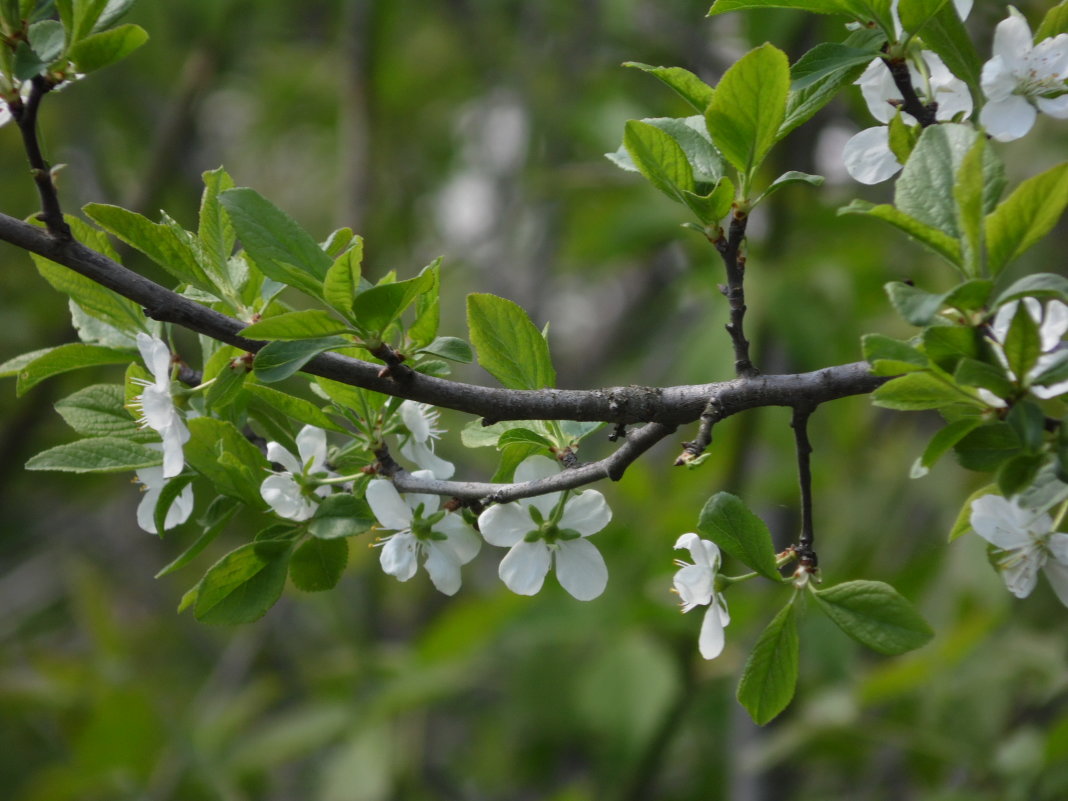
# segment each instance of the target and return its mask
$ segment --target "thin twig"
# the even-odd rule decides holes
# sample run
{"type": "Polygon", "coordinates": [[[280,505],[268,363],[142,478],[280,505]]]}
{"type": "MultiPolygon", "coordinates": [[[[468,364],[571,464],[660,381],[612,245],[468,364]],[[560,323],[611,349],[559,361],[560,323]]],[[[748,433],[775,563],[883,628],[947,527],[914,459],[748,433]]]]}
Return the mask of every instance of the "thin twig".
{"type": "Polygon", "coordinates": [[[895,58],[883,57],[884,62],[888,68],[898,89],[902,96],[901,110],[913,116],[920,124],[924,128],[937,123],[936,115],[938,106],[937,101],[925,104],[921,101],[913,85],[911,76],[907,61],[903,58],[895,58]]]}
{"type": "Polygon", "coordinates": [[[752,377],[759,373],[749,357],[749,343],[745,336],[743,323],[746,310],[744,290],[745,255],[742,248],[745,238],[748,216],[743,211],[735,210],[732,214],[726,238],[720,234],[719,238],[712,240],[724,263],[727,283],[719,288],[728,301],[730,312],[730,320],[725,327],[731,338],[735,357],[735,374],[739,377],[752,377]]]}
{"type": "Polygon", "coordinates": [[[723,417],[717,398],[713,397],[707,404],[700,417],[700,423],[697,438],[693,441],[683,443],[683,451],[675,461],[675,466],[682,466],[692,462],[703,454],[712,441],[713,426],[723,417]]]}
{"type": "Polygon", "coordinates": [[[69,241],[72,237],[70,229],[64,219],[50,165],[45,159],[40,146],[37,122],[40,104],[43,96],[53,88],[53,84],[41,74],[32,78],[30,95],[24,103],[16,101],[9,104],[12,115],[20,131],[34,181],[37,187],[42,207],[38,217],[46,226],[49,233],[58,240],[69,241]]]}
{"type": "Polygon", "coordinates": [[[794,407],[791,425],[794,431],[798,466],[798,474],[801,496],[801,531],[797,548],[799,563],[808,572],[813,572],[818,565],[818,560],[814,547],[814,531],[812,513],[812,497],[810,457],[812,448],[808,435],[807,426],[809,418],[815,407],[811,405],[803,404],[794,407]]]}

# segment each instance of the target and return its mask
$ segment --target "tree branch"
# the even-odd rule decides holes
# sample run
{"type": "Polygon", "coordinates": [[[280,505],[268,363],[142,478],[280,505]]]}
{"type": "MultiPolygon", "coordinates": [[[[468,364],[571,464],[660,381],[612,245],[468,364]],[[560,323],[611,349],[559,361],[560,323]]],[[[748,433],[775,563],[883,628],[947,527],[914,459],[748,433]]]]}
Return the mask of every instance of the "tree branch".
{"type": "Polygon", "coordinates": [[[808,572],[813,572],[818,565],[818,560],[814,547],[814,531],[812,513],[812,486],[810,460],[812,448],[808,435],[807,426],[809,418],[815,407],[807,404],[800,404],[794,407],[791,426],[794,430],[798,465],[798,474],[801,496],[801,531],[797,548],[799,564],[808,572]]]}
{"type": "Polygon", "coordinates": [[[712,243],[720,254],[725,267],[727,284],[720,286],[720,290],[728,301],[730,312],[730,320],[726,327],[732,341],[735,358],[735,374],[739,377],[752,377],[759,373],[749,357],[749,343],[745,336],[743,323],[746,310],[744,290],[744,275],[746,258],[742,250],[747,225],[748,215],[736,209],[732,214],[726,239],[721,235],[712,243]]]}
{"type": "MultiPolygon", "coordinates": [[[[871,375],[867,362],[855,362],[801,374],[759,376],[706,384],[663,387],[630,386],[587,390],[546,389],[538,390],[513,390],[472,385],[413,372],[402,381],[381,374],[382,365],[327,352],[304,365],[304,372],[372,390],[482,417],[485,422],[532,419],[590,421],[624,424],[656,422],[669,427],[696,421],[714,398],[723,418],[745,410],[765,406],[795,406],[799,403],[817,404],[843,397],[869,393],[889,379],[871,375]]],[[[0,240],[55,261],[141,305],[150,318],[175,324],[254,353],[267,343],[240,336],[246,324],[195,302],[153,282],[77,242],[57,240],[38,227],[0,213],[0,240]]]]}
{"type": "Polygon", "coordinates": [[[71,240],[71,232],[64,219],[50,166],[44,157],[40,147],[37,124],[39,107],[43,96],[54,87],[42,74],[32,78],[30,94],[25,103],[14,101],[9,103],[9,108],[22,136],[24,147],[39,194],[42,209],[38,216],[45,224],[50,234],[60,240],[71,240]]]}
{"type": "Polygon", "coordinates": [[[913,85],[907,61],[903,58],[892,58],[884,57],[883,60],[888,68],[903,99],[901,106],[901,110],[913,116],[923,128],[936,124],[937,102],[925,104],[921,101],[913,85]]]}

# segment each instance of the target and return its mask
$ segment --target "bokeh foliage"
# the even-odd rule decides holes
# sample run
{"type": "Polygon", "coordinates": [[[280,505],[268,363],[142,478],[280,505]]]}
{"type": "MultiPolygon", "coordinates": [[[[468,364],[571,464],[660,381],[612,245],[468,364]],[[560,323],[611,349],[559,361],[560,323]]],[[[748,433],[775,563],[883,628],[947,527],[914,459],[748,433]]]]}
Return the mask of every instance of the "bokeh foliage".
{"type": "MultiPolygon", "coordinates": [[[[597,799],[839,798],[1058,799],[1068,793],[1065,641],[1056,624],[1063,609],[1044,585],[1024,604],[1011,600],[975,540],[944,542],[970,478],[948,460],[919,482],[906,477],[936,419],[881,411],[857,397],[827,405],[813,419],[817,532],[825,575],[889,580],[918,605],[937,630],[935,642],[906,658],[886,659],[865,652],[813,614],[803,622],[799,699],[773,726],[754,728],[732,699],[740,664],[777,601],[747,587],[732,593],[727,651],[711,664],[696,655],[697,616],[681,617],[669,593],[673,544],[714,491],[742,492],[785,544],[797,529],[793,448],[786,410],[751,411],[717,428],[711,459],[694,472],[671,468],[678,442],[656,450],[607,491],[616,521],[597,537],[612,574],[606,594],[590,604],[575,604],[553,582],[535,599],[513,597],[497,581],[495,555],[486,548],[456,599],[442,599],[421,576],[404,586],[381,574],[367,535],[353,541],[349,567],[337,591],[319,596],[292,590],[263,621],[238,629],[206,627],[173,612],[191,577],[150,578],[188,545],[180,528],[157,541],[135,525],[136,490],[106,478],[22,473],[26,457],[69,436],[49,405],[85,382],[84,375],[43,384],[19,400],[0,392],[0,643],[0,782],[17,801],[84,799],[597,799]]],[[[368,274],[414,270],[443,253],[447,304],[442,333],[461,332],[465,292],[492,291],[523,303],[539,326],[549,320],[560,386],[697,383],[729,377],[732,364],[717,260],[702,239],[678,228],[677,208],[606,162],[626,119],[686,113],[677,100],[621,61],[683,65],[712,82],[747,48],[769,39],[795,59],[835,21],[774,12],[704,20],[707,4],[614,0],[582,2],[308,0],[300,4],[189,0],[179,4],[139,3],[130,15],[152,38],[134,57],[47,100],[43,125],[51,161],[67,163],[60,185],[67,207],[104,201],[193,221],[202,171],[224,163],[237,181],[271,197],[317,236],[347,224],[366,237],[368,274]]],[[[938,290],[933,257],[871,221],[834,215],[852,196],[881,201],[880,190],[832,183],[820,190],[793,186],[772,199],[752,225],[748,293],[756,361],[765,372],[801,371],[858,358],[862,331],[908,336],[880,289],[889,280],[912,280],[938,290]]],[[[64,300],[40,281],[25,255],[4,248],[0,273],[1,358],[72,339],[64,300]]],[[[833,106],[778,147],[765,170],[821,172],[836,156],[817,156],[861,104],[833,106]]],[[[0,130],[6,213],[29,215],[35,202],[15,130],[0,130]]],[[[1037,172],[1065,156],[1063,135],[1052,124],[1021,148],[1001,150],[1011,170],[1037,172]]],[[[1046,271],[1063,271],[1052,237],[1026,258],[1046,271]]],[[[971,24],[987,31],[1004,10],[979,7],[971,24]]],[[[463,466],[474,477],[490,464],[463,466]]]]}

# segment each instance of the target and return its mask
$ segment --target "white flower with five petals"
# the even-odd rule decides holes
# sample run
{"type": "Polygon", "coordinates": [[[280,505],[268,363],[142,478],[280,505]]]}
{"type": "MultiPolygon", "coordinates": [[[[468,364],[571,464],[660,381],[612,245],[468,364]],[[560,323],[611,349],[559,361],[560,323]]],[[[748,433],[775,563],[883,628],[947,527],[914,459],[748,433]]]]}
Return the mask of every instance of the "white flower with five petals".
{"type": "Polygon", "coordinates": [[[141,412],[138,422],[144,427],[151,428],[161,435],[163,458],[162,478],[170,478],[182,472],[184,461],[182,446],[190,439],[190,433],[175,405],[171,388],[172,358],[168,346],[161,339],[140,332],[137,336],[137,346],[154,380],[132,379],[134,383],[145,387],[144,391],[130,404],[141,412]]]}
{"type": "Polygon", "coordinates": [[[680,535],[673,548],[689,550],[695,563],[691,564],[676,559],[679,568],[673,579],[674,588],[680,599],[684,613],[698,606],[708,606],[702,625],[699,640],[699,651],[705,659],[714,659],[722,652],[724,645],[724,628],[731,621],[725,601],[715,586],[721,559],[719,548],[710,541],[702,539],[695,532],[680,535]]]}
{"type": "MultiPolygon", "coordinates": [[[[145,531],[151,534],[159,534],[155,521],[155,512],[162,491],[168,482],[164,477],[162,467],[149,467],[136,470],[137,481],[143,485],[144,492],[137,509],[137,524],[145,531]]],[[[183,523],[188,519],[194,508],[194,497],[192,487],[187,485],[178,495],[168,509],[164,522],[164,529],[168,530],[183,523]]]]}
{"type": "Polygon", "coordinates": [[[450,479],[455,471],[453,464],[437,456],[432,444],[444,432],[438,427],[439,411],[430,405],[409,400],[404,400],[398,410],[403,422],[410,433],[410,437],[400,447],[401,454],[423,469],[431,471],[436,479],[450,479]]]}
{"type": "MultiPolygon", "coordinates": [[[[599,551],[586,538],[604,528],[612,518],[611,510],[600,491],[586,490],[564,500],[564,493],[557,492],[491,507],[479,516],[479,528],[486,541],[496,546],[511,548],[499,566],[499,575],[509,589],[520,595],[534,595],[539,591],[554,560],[558,580],[565,590],[579,601],[593,600],[603,592],[607,583],[607,567],[599,551]]],[[[558,468],[548,457],[532,456],[522,462],[515,470],[515,482],[526,483],[559,473],[558,468]]]]}
{"type": "MultiPolygon", "coordinates": [[[[383,539],[380,563],[384,571],[404,582],[415,576],[421,558],[435,588],[447,595],[454,595],[461,586],[461,566],[471,561],[480,550],[481,542],[472,529],[456,514],[438,511],[440,499],[436,495],[409,493],[402,497],[391,481],[376,479],[367,484],[366,499],[381,526],[397,533],[383,539]]],[[[430,471],[416,471],[411,475],[415,478],[434,478],[430,471]]]]}
{"type": "Polygon", "coordinates": [[[1000,550],[996,564],[1009,591],[1018,598],[1028,597],[1036,585],[1039,569],[1044,572],[1058,598],[1068,607],[1068,534],[1056,532],[1050,515],[1022,507],[1015,502],[993,494],[977,498],[971,505],[970,524],[977,534],[1000,550]]]}
{"type": "Polygon", "coordinates": [[[1060,119],[1068,118],[1068,96],[1066,84],[1068,77],[1068,34],[1063,33],[1034,45],[1030,28],[1025,18],[1011,5],[1009,17],[999,23],[995,30],[992,58],[984,64],[981,75],[981,86],[988,100],[978,117],[990,136],[999,141],[1010,141],[1021,138],[1031,129],[1039,111],[1060,119]]]}
{"type": "MultiPolygon", "coordinates": [[[[1045,386],[1031,383],[1058,362],[1063,339],[1068,330],[1068,305],[1057,299],[1048,301],[1044,308],[1036,298],[1026,296],[1022,301],[1026,310],[1038,328],[1041,354],[1021,382],[1035,396],[1045,399],[1057,397],[1068,392],[1068,380],[1045,386]]],[[[1008,368],[1008,361],[1004,353],[1004,344],[1021,301],[1014,300],[1001,306],[990,325],[990,337],[995,354],[1013,380],[1020,380],[1008,368]]],[[[983,394],[995,406],[1005,406],[1004,402],[997,403],[995,397],[983,394]]]]}
{"type": "Polygon", "coordinates": [[[284,471],[269,476],[261,483],[260,495],[280,517],[298,521],[306,520],[314,514],[318,504],[311,496],[325,497],[333,491],[329,484],[312,488],[306,479],[316,473],[330,474],[326,466],[327,450],[326,431],[311,425],[305,425],[296,437],[298,456],[294,455],[277,442],[269,442],[267,446],[267,457],[269,461],[283,465],[284,471]]]}
{"type": "MultiPolygon", "coordinates": [[[[859,85],[870,112],[882,125],[862,130],[848,141],[843,150],[843,158],[848,174],[860,183],[875,184],[888,179],[903,168],[889,147],[889,129],[885,124],[890,122],[903,100],[900,92],[889,69],[881,59],[874,59],[855,83],[859,85]]],[[[960,115],[969,116],[973,109],[972,99],[966,84],[954,76],[938,55],[928,50],[921,53],[924,74],[913,64],[909,64],[910,76],[923,101],[937,103],[936,120],[949,121],[960,115]]],[[[903,121],[914,126],[918,122],[909,114],[902,112],[903,121]]]]}

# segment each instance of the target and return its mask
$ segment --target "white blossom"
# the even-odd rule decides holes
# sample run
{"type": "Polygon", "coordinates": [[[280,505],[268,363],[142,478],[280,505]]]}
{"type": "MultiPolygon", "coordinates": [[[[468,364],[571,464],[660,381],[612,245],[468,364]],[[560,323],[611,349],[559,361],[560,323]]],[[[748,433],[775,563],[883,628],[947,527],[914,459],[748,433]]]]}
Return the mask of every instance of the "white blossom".
{"type": "MultiPolygon", "coordinates": [[[[843,160],[850,176],[861,183],[872,184],[887,180],[903,168],[889,147],[889,130],[886,126],[898,111],[903,99],[890,71],[882,59],[874,59],[855,83],[859,85],[872,116],[884,125],[864,129],[850,139],[843,148],[843,160]]],[[[959,115],[970,116],[973,109],[972,98],[966,84],[954,76],[938,55],[929,51],[922,51],[923,72],[910,62],[909,69],[912,82],[922,102],[937,102],[936,118],[940,121],[950,121],[959,115]]],[[[902,120],[909,125],[919,124],[914,117],[902,111],[902,120]]]]}
{"type": "MultiPolygon", "coordinates": [[[[1068,392],[1068,380],[1047,386],[1032,385],[1032,381],[1037,378],[1057,361],[1064,335],[1068,332],[1068,305],[1056,299],[1048,301],[1044,308],[1036,298],[1026,296],[1022,301],[1026,310],[1039,328],[1041,354],[1022,380],[1022,384],[1035,396],[1045,399],[1056,397],[1068,392]]],[[[1007,359],[1004,353],[1004,343],[1021,301],[1014,300],[1001,306],[990,325],[990,336],[995,354],[1005,368],[1012,380],[1021,380],[1009,368],[1007,359]]]]}
{"type": "Polygon", "coordinates": [[[142,332],[137,335],[137,346],[147,367],[155,380],[131,379],[135,383],[146,388],[130,405],[141,412],[138,422],[144,427],[151,428],[161,435],[163,455],[162,478],[170,478],[182,472],[184,461],[182,446],[190,439],[190,433],[175,405],[171,387],[172,358],[169,348],[162,340],[142,332]]]}
{"type": "MultiPolygon", "coordinates": [[[[459,515],[438,511],[440,499],[436,495],[409,493],[402,497],[390,481],[377,479],[368,484],[366,498],[380,525],[397,533],[383,539],[380,563],[385,573],[407,582],[416,572],[421,558],[435,588],[447,595],[454,595],[461,586],[461,566],[471,561],[480,550],[481,543],[478,537],[459,515]]],[[[430,471],[417,471],[412,474],[414,478],[432,478],[430,471]]]]}
{"type": "Polygon", "coordinates": [[[673,548],[689,550],[693,560],[693,565],[676,559],[679,568],[673,579],[674,589],[679,596],[684,614],[697,606],[708,606],[702,625],[699,640],[699,649],[704,659],[714,659],[722,652],[724,645],[724,628],[731,621],[726,604],[721,594],[716,591],[715,583],[721,560],[719,548],[713,542],[700,538],[695,532],[680,535],[673,548]]]}
{"type": "Polygon", "coordinates": [[[1025,18],[1011,5],[1009,16],[996,26],[993,45],[993,57],[984,64],[981,75],[981,86],[988,101],[981,111],[979,119],[990,135],[998,141],[1011,141],[1022,137],[1031,129],[1039,111],[1060,119],[1068,118],[1068,96],[1065,92],[1068,75],[1068,34],[1063,33],[1034,45],[1030,28],[1025,18]]]}
{"type": "Polygon", "coordinates": [[[1044,572],[1058,598],[1068,607],[1068,534],[1055,532],[1051,515],[1022,507],[1016,502],[992,494],[980,497],[971,503],[970,524],[977,534],[1000,550],[996,564],[1009,591],[1018,598],[1027,597],[1035,587],[1039,569],[1044,572]]]}
{"type": "MultiPolygon", "coordinates": [[[[599,551],[586,538],[604,528],[611,519],[612,514],[601,492],[588,490],[573,495],[560,506],[563,493],[552,493],[492,507],[479,516],[479,528],[486,541],[493,545],[510,549],[500,564],[499,575],[509,589],[520,595],[535,595],[540,589],[554,560],[558,580],[565,590],[578,600],[592,600],[603,592],[607,583],[607,567],[599,551]]],[[[540,456],[530,456],[515,469],[515,481],[523,483],[557,474],[558,468],[551,460],[540,456]]]]}
{"type": "Polygon", "coordinates": [[[398,411],[405,426],[410,431],[410,436],[400,447],[401,454],[423,469],[432,472],[435,478],[444,480],[452,477],[455,469],[453,464],[435,455],[433,443],[444,433],[438,426],[439,412],[432,405],[406,400],[400,404],[398,411]]]}
{"type": "MultiPolygon", "coordinates": [[[[152,534],[158,533],[155,521],[155,511],[162,491],[168,482],[164,477],[162,467],[146,467],[136,471],[137,481],[143,485],[144,492],[137,509],[137,524],[145,531],[152,534]]],[[[164,522],[164,529],[168,530],[183,523],[188,519],[194,508],[194,499],[192,487],[187,485],[174,500],[168,509],[164,522]]]]}
{"type": "Polygon", "coordinates": [[[329,473],[326,467],[327,446],[325,430],[307,424],[296,437],[299,458],[275,441],[267,444],[267,457],[270,462],[281,464],[285,470],[267,477],[261,484],[260,494],[279,517],[300,521],[310,518],[317,508],[317,502],[309,496],[309,491],[313,496],[324,497],[333,492],[330,485],[322,485],[310,490],[302,480],[316,473],[329,473]]]}

